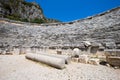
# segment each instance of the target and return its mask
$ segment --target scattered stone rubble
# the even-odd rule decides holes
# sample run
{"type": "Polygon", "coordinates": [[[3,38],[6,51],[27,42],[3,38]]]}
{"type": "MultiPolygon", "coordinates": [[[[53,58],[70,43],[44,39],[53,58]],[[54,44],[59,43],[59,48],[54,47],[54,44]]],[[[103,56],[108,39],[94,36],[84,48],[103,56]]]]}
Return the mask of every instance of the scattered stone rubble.
{"type": "Polygon", "coordinates": [[[66,68],[61,70],[51,67],[47,66],[43,64],[34,62],[27,59],[26,59],[24,55],[0,55],[0,80],[22,80],[20,79],[25,80],[35,80],[33,79],[38,80],[120,80],[120,75],[119,77],[120,71],[120,69],[114,69],[112,68],[99,65],[99,66],[92,65],[79,63],[72,63],[74,62],[70,63],[72,64],[66,65],[66,68]]]}

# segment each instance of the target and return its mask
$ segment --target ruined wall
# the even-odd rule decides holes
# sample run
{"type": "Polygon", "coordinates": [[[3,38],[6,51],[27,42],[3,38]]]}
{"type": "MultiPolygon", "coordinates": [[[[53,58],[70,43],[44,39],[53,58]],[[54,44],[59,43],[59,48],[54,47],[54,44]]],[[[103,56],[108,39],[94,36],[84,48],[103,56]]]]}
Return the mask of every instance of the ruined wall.
{"type": "MultiPolygon", "coordinates": [[[[7,22],[2,20],[0,22],[0,46],[3,47],[3,46],[8,47],[43,47],[48,46],[46,47],[55,46],[82,46],[83,41],[87,41],[101,43],[104,45],[106,45],[106,43],[116,43],[118,45],[120,42],[120,7],[113,9],[104,13],[91,17],[84,19],[71,22],[67,23],[59,23],[51,24],[33,25],[28,23],[24,24],[20,24],[11,22],[7,22]]],[[[110,45],[112,44],[108,44],[110,45]]]]}

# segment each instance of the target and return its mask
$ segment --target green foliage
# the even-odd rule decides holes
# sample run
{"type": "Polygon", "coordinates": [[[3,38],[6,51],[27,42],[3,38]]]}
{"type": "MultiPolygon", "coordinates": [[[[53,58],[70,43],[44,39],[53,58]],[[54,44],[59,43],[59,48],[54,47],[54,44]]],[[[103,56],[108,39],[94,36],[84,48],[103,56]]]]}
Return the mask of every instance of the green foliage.
{"type": "Polygon", "coordinates": [[[4,16],[7,18],[14,20],[20,21],[20,17],[19,14],[15,13],[13,14],[4,16]]]}
{"type": "Polygon", "coordinates": [[[11,15],[14,17],[19,18],[20,18],[19,14],[15,13],[11,15]]]}
{"type": "Polygon", "coordinates": [[[4,17],[8,18],[12,20],[15,20],[25,22],[38,23],[39,24],[43,23],[47,23],[60,22],[60,21],[53,19],[42,19],[36,18],[29,21],[27,18],[21,19],[19,15],[18,17],[18,14],[14,14],[12,15],[8,15],[4,17]]]}
{"type": "Polygon", "coordinates": [[[21,2],[25,5],[26,5],[30,7],[34,6],[33,5],[33,3],[27,2],[25,1],[21,2]]]}
{"type": "Polygon", "coordinates": [[[45,20],[37,18],[34,19],[29,22],[34,23],[45,23],[45,20]]]}
{"type": "Polygon", "coordinates": [[[10,10],[10,5],[8,4],[4,4],[4,8],[8,10],[10,10]]]}
{"type": "Polygon", "coordinates": [[[0,13],[0,17],[3,17],[2,13],[1,15],[0,13]]]}
{"type": "Polygon", "coordinates": [[[20,20],[23,22],[29,22],[27,18],[23,19],[20,20]]]}
{"type": "Polygon", "coordinates": [[[7,15],[6,17],[10,19],[20,21],[20,18],[12,16],[13,15],[7,15]]]}

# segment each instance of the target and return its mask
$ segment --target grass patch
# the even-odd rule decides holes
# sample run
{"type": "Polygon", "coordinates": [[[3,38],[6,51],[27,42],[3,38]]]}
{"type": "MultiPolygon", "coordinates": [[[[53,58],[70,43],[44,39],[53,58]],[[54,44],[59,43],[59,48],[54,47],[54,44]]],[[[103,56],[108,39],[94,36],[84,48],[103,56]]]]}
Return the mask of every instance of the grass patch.
{"type": "Polygon", "coordinates": [[[29,22],[34,23],[45,23],[45,20],[37,18],[34,19],[29,22]]]}

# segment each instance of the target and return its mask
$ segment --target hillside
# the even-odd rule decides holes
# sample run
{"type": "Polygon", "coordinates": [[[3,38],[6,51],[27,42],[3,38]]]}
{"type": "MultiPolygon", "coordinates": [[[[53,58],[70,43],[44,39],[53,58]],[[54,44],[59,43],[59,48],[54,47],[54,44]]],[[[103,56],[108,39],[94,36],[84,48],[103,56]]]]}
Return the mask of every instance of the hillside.
{"type": "Polygon", "coordinates": [[[7,18],[14,20],[26,22],[37,23],[43,23],[54,22],[58,22],[58,20],[53,19],[49,19],[45,17],[42,9],[37,3],[33,2],[27,2],[24,0],[0,0],[0,17],[7,18]]]}
{"type": "Polygon", "coordinates": [[[0,23],[0,44],[1,46],[5,46],[9,45],[11,47],[17,46],[18,47],[22,46],[23,47],[61,47],[69,46],[68,47],[82,46],[83,42],[84,41],[88,41],[97,43],[102,45],[105,46],[105,44],[109,44],[109,45],[114,47],[119,48],[118,46],[120,43],[120,7],[119,7],[111,10],[98,15],[94,16],[84,19],[71,22],[67,23],[56,23],[44,24],[38,25],[25,23],[23,24],[10,22],[1,20],[0,23]]]}

